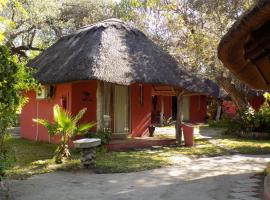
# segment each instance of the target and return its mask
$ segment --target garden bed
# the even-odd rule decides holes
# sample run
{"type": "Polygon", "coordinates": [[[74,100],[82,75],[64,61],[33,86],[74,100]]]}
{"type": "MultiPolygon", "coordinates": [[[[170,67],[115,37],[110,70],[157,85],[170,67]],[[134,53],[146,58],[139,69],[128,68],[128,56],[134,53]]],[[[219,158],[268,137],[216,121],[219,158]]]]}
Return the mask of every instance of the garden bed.
{"type": "Polygon", "coordinates": [[[270,139],[270,133],[264,132],[242,132],[244,131],[238,133],[238,135],[239,137],[248,139],[261,140],[265,140],[270,139]]]}

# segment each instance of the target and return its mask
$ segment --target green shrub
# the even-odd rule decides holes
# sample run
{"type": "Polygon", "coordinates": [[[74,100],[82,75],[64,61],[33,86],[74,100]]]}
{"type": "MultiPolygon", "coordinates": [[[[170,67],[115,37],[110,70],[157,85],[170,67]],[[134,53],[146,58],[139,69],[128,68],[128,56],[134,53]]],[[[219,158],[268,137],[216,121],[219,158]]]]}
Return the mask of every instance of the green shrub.
{"type": "Polygon", "coordinates": [[[216,128],[227,128],[231,126],[232,121],[233,120],[229,118],[225,118],[218,121],[214,120],[208,120],[209,127],[216,128]]]}
{"type": "MultiPolygon", "coordinates": [[[[12,166],[15,162],[16,161],[14,149],[12,146],[9,146],[5,144],[5,145],[0,152],[0,182],[3,177],[4,177],[5,173],[5,170],[12,166]]],[[[5,135],[5,140],[7,140],[9,136],[10,135],[5,135]]]]}
{"type": "Polygon", "coordinates": [[[108,127],[107,129],[97,131],[96,133],[90,135],[91,138],[97,138],[101,139],[101,146],[106,146],[109,142],[111,139],[111,131],[108,127]]]}
{"type": "Polygon", "coordinates": [[[6,167],[10,161],[7,155],[7,148],[5,144],[5,138],[8,132],[7,129],[15,125],[18,116],[18,112],[25,100],[21,95],[21,91],[35,87],[36,83],[34,79],[32,78],[31,74],[31,70],[23,65],[21,61],[20,61],[14,56],[12,56],[9,50],[6,46],[0,45],[0,175],[3,175],[3,171],[6,167]]]}
{"type": "Polygon", "coordinates": [[[267,92],[264,96],[265,97],[265,101],[264,103],[257,112],[251,107],[247,107],[246,110],[242,111],[243,112],[238,112],[237,116],[233,119],[228,128],[227,132],[230,133],[235,133],[239,135],[243,135],[243,133],[249,133],[253,132],[264,133],[269,133],[270,136],[270,96],[267,92]]]}

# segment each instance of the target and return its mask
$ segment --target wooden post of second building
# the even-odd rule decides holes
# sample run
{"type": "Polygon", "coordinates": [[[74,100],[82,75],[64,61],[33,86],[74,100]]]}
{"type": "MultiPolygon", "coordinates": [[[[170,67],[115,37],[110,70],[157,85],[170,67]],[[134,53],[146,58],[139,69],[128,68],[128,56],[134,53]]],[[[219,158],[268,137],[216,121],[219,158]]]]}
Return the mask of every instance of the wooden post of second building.
{"type": "Polygon", "coordinates": [[[161,96],[161,105],[160,120],[160,125],[163,126],[164,126],[164,96],[161,96]]]}
{"type": "Polygon", "coordinates": [[[181,129],[182,123],[182,104],[183,92],[179,91],[181,90],[176,90],[177,100],[177,115],[175,127],[176,135],[176,139],[179,145],[180,143],[181,145],[182,139],[182,127],[181,129]]]}
{"type": "Polygon", "coordinates": [[[101,81],[97,81],[97,85],[96,98],[96,110],[97,126],[97,131],[103,131],[103,121],[104,109],[103,111],[104,107],[103,105],[104,93],[104,83],[101,81]]]}

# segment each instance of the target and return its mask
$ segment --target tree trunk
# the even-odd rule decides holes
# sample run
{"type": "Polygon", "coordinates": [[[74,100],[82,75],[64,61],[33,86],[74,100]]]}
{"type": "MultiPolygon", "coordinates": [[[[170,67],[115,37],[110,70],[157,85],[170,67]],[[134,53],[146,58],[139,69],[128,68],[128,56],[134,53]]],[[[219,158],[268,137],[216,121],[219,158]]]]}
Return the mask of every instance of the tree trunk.
{"type": "Polygon", "coordinates": [[[219,121],[221,117],[222,107],[222,101],[221,100],[217,100],[217,111],[215,119],[217,121],[219,121]]]}
{"type": "Polygon", "coordinates": [[[175,126],[176,134],[176,139],[179,145],[180,143],[181,145],[182,139],[182,127],[181,129],[182,121],[181,115],[182,111],[182,93],[179,91],[177,91],[177,117],[175,126]]]}
{"type": "Polygon", "coordinates": [[[247,99],[247,94],[241,91],[240,92],[232,82],[231,84],[231,80],[229,78],[223,77],[217,77],[216,80],[219,85],[226,91],[231,98],[234,103],[239,111],[242,111],[246,109],[249,104],[248,100],[247,99]]]}
{"type": "Polygon", "coordinates": [[[63,159],[65,158],[69,158],[70,156],[70,154],[68,144],[68,138],[63,134],[65,133],[60,134],[62,135],[61,142],[59,143],[55,153],[55,163],[58,164],[63,163],[63,159]]]}

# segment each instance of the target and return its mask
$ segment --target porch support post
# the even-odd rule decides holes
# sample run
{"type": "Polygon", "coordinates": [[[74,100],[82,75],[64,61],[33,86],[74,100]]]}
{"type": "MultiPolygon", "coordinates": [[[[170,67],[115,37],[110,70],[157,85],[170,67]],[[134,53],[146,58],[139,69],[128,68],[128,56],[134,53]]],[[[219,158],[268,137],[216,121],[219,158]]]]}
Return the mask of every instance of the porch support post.
{"type": "Polygon", "coordinates": [[[180,143],[181,145],[182,139],[182,127],[181,129],[182,121],[182,104],[183,92],[179,90],[176,90],[177,100],[177,117],[175,127],[176,135],[176,139],[179,145],[180,143]]]}
{"type": "Polygon", "coordinates": [[[217,104],[218,104],[217,108],[216,121],[219,121],[220,119],[222,106],[220,105],[222,105],[221,100],[217,100],[217,104]]]}
{"type": "Polygon", "coordinates": [[[97,81],[97,85],[96,98],[96,111],[97,127],[97,131],[103,131],[103,122],[104,108],[103,104],[104,94],[104,83],[101,81],[97,81]]]}
{"type": "Polygon", "coordinates": [[[164,96],[161,96],[161,106],[160,119],[160,123],[162,127],[164,124],[164,96]]]}

